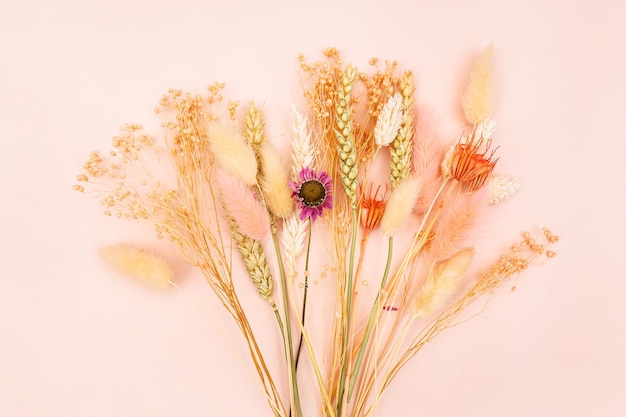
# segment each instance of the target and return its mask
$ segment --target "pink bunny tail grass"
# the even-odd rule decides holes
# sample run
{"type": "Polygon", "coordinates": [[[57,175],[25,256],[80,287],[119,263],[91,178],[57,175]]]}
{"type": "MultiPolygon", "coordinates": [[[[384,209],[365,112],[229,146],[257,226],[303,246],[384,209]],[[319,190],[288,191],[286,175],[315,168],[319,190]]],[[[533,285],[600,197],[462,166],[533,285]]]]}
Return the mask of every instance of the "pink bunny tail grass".
{"type": "Polygon", "coordinates": [[[440,166],[446,151],[448,147],[442,139],[441,134],[434,129],[435,122],[435,118],[432,112],[429,108],[420,108],[419,111],[420,116],[416,125],[416,134],[413,143],[412,163],[415,175],[422,179],[423,183],[422,191],[416,203],[415,210],[418,214],[425,212],[438,190],[441,183],[441,177],[440,166]]]}
{"type": "Polygon", "coordinates": [[[260,240],[266,236],[269,230],[269,218],[266,209],[257,199],[253,190],[242,181],[236,177],[220,169],[216,176],[222,202],[228,215],[232,217],[242,233],[255,240],[260,240]]]}
{"type": "Polygon", "coordinates": [[[471,193],[460,193],[457,198],[449,199],[446,207],[435,229],[435,238],[430,244],[429,252],[434,259],[440,259],[449,256],[454,251],[461,247],[466,240],[472,228],[478,221],[486,206],[487,194],[486,190],[481,190],[471,193]]]}

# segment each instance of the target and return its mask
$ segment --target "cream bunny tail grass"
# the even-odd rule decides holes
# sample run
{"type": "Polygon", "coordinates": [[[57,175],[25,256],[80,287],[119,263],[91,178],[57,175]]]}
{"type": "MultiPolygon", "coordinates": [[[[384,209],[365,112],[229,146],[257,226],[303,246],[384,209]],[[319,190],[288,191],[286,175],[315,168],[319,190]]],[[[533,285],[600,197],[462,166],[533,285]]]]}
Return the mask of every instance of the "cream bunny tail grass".
{"type": "Polygon", "coordinates": [[[462,105],[465,117],[468,123],[473,125],[477,125],[490,115],[492,111],[492,67],[493,45],[489,45],[482,53],[475,65],[471,73],[462,98],[462,105]]]}
{"type": "Polygon", "coordinates": [[[275,215],[282,218],[289,216],[294,211],[294,203],[291,195],[292,192],[288,185],[289,179],[289,173],[275,148],[268,143],[265,143],[261,150],[261,157],[263,169],[260,184],[264,199],[269,210],[275,215]]]}
{"type": "Polygon", "coordinates": [[[305,167],[309,167],[315,170],[314,163],[315,151],[311,143],[311,135],[307,125],[308,122],[306,118],[295,105],[292,107],[293,127],[293,138],[292,143],[293,147],[292,154],[292,167],[291,176],[293,180],[297,180],[299,176],[299,172],[305,167]]]}
{"type": "Polygon", "coordinates": [[[246,184],[251,186],[257,184],[257,163],[254,151],[250,144],[246,142],[238,131],[233,127],[215,122],[211,122],[208,126],[207,130],[210,149],[218,165],[239,178],[246,184]]]}
{"type": "Polygon", "coordinates": [[[251,188],[236,177],[220,169],[216,174],[218,189],[219,187],[222,202],[225,209],[229,216],[231,216],[239,227],[242,233],[253,239],[260,240],[266,236],[269,230],[269,219],[266,208],[259,202],[251,188]]]}
{"type": "Polygon", "coordinates": [[[495,205],[507,200],[515,194],[520,186],[520,182],[513,178],[504,176],[492,176],[489,181],[487,188],[489,192],[489,204],[495,205]]]}
{"type": "Polygon", "coordinates": [[[418,292],[415,302],[413,306],[415,316],[425,318],[442,308],[450,299],[459,288],[462,282],[462,277],[471,265],[475,252],[474,248],[468,247],[457,252],[449,258],[435,263],[431,269],[423,285],[418,292]]]}
{"type": "Polygon", "coordinates": [[[422,181],[418,178],[414,176],[409,176],[396,187],[391,193],[385,211],[381,220],[381,227],[386,236],[393,236],[398,232],[411,213],[416,202],[420,194],[422,186],[422,181]]]}
{"type": "Polygon", "coordinates": [[[165,288],[171,285],[173,277],[173,271],[166,261],[156,254],[143,249],[125,245],[113,245],[103,247],[99,249],[99,254],[104,261],[119,272],[123,274],[134,278],[145,284],[159,288],[165,288]]]}
{"type": "Polygon", "coordinates": [[[400,93],[396,93],[386,102],[378,116],[374,129],[374,138],[376,145],[380,147],[387,146],[395,139],[401,126],[402,118],[402,104],[403,106],[402,96],[400,93]]]}

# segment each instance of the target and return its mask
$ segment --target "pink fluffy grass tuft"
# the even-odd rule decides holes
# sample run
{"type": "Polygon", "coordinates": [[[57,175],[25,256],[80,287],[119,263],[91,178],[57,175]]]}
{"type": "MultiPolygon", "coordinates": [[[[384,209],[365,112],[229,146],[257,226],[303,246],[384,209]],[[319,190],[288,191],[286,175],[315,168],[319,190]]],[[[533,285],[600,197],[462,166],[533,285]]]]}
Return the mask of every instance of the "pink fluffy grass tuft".
{"type": "Polygon", "coordinates": [[[224,207],[227,211],[228,215],[232,217],[242,233],[255,240],[260,240],[266,236],[269,230],[269,219],[266,208],[258,200],[253,190],[242,181],[226,172],[221,170],[217,174],[217,183],[221,196],[224,207]]]}

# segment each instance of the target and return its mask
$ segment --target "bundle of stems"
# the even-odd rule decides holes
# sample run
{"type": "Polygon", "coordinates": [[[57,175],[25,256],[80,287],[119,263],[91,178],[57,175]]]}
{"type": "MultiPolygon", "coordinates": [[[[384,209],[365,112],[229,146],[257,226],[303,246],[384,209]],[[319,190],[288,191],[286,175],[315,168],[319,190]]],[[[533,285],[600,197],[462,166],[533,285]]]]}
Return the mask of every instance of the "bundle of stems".
{"type": "MultiPolygon", "coordinates": [[[[397,75],[398,62],[369,61],[374,74],[361,73],[354,65],[345,65],[339,51],[328,47],[322,60],[310,64],[300,57],[306,112],[294,106],[291,162],[286,164],[277,148],[265,137],[263,113],[251,102],[242,112],[238,101],[228,102],[224,116],[221,83],[210,85],[208,96],[186,94],[172,89],[162,98],[156,111],[163,117],[161,140],[144,133],[141,125],[123,125],[107,158],[93,151],[74,189],[85,192],[85,185],[100,194],[106,215],[150,221],[159,237],[173,241],[189,264],[196,266],[239,328],[273,415],[301,417],[315,413],[331,417],[372,415],[381,396],[404,365],[438,334],[456,324],[467,307],[494,294],[496,289],[528,267],[535,258],[555,256],[549,246],[559,239],[545,228],[541,242],[527,234],[481,273],[472,263],[476,250],[465,237],[480,212],[513,196],[519,184],[512,178],[492,175],[498,160],[493,150],[492,91],[492,47],[487,47],[478,59],[460,101],[465,120],[460,138],[441,144],[429,131],[416,109],[414,77],[410,70],[397,75]],[[238,295],[248,283],[238,277],[235,262],[240,262],[276,322],[277,333],[281,335],[285,365],[278,377],[268,369],[262,348],[238,295]],[[309,322],[315,302],[307,304],[314,271],[310,267],[314,250],[317,258],[327,259],[333,279],[332,313],[314,312],[324,323],[316,330],[309,322]],[[308,361],[319,397],[316,404],[302,404],[303,379],[303,358],[308,361]],[[363,268],[374,257],[368,243],[374,239],[387,250],[375,260],[380,269],[363,268]],[[365,291],[363,282],[373,282],[374,291],[365,291]]],[[[107,259],[149,278],[156,267],[149,258],[109,251],[107,259]]]]}

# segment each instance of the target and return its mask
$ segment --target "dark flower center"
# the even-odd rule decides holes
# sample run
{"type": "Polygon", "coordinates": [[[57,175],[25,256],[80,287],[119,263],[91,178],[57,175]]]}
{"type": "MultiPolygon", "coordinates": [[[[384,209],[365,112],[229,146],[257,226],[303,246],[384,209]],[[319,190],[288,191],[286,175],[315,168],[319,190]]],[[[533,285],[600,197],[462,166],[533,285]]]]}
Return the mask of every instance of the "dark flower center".
{"type": "Polygon", "coordinates": [[[309,180],[302,183],[298,193],[298,197],[303,204],[308,207],[317,207],[321,205],[324,201],[326,197],[326,189],[320,181],[316,180],[309,180]]]}

